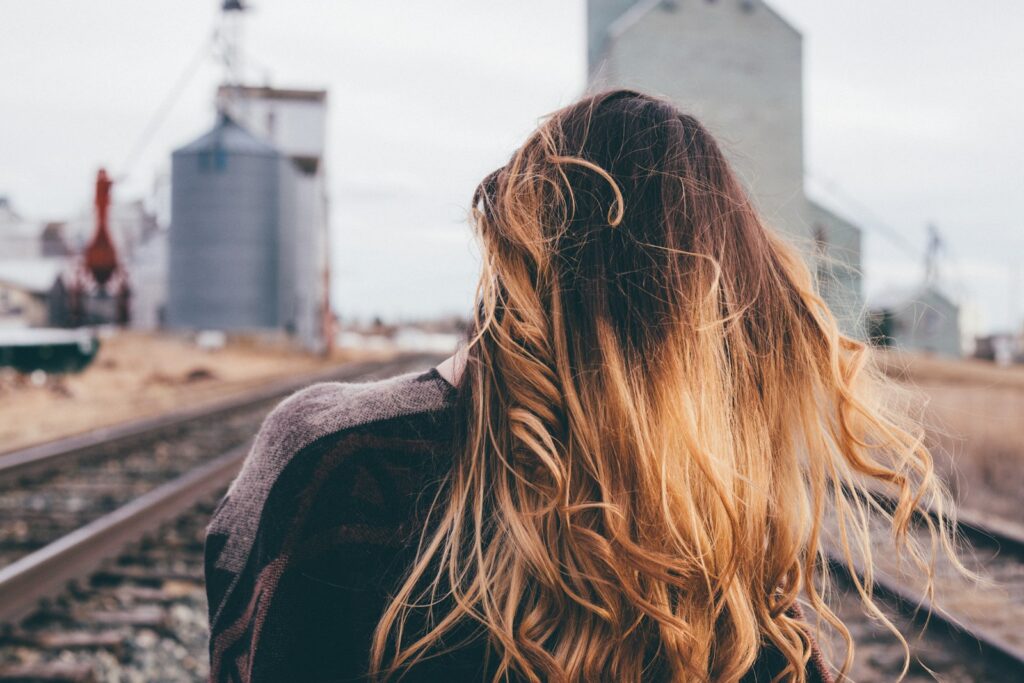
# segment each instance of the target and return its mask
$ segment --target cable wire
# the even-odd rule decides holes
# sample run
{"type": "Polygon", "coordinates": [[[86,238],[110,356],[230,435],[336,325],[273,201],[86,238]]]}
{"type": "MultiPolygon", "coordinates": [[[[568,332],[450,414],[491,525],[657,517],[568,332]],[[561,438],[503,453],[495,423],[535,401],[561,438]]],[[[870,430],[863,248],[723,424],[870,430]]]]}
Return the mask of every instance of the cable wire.
{"type": "Polygon", "coordinates": [[[208,37],[204,39],[199,48],[188,63],[150,119],[123,162],[120,167],[120,171],[116,179],[119,183],[130,175],[132,169],[142,153],[151,141],[184,90],[190,82],[211,52],[218,33],[214,30],[208,37]]]}
{"type": "Polygon", "coordinates": [[[805,172],[805,176],[857,210],[862,219],[868,219],[863,223],[866,227],[871,228],[878,232],[915,259],[920,260],[923,256],[922,250],[905,237],[899,231],[880,219],[862,203],[855,199],[833,180],[811,173],[809,170],[805,172]]]}

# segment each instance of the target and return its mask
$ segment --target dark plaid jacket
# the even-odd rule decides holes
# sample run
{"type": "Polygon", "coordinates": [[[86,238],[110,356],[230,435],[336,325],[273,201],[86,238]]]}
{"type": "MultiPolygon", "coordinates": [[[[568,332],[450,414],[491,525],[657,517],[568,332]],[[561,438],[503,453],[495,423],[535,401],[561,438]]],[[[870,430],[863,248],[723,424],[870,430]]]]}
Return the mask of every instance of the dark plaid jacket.
{"type": "MultiPolygon", "coordinates": [[[[206,573],[211,629],[211,682],[299,682],[365,680],[371,635],[388,599],[414,557],[423,512],[450,462],[456,390],[433,370],[365,384],[319,384],[286,399],[266,420],[240,474],[219,506],[209,526],[206,549],[206,573]]],[[[480,637],[471,644],[417,666],[402,681],[490,681],[486,641],[480,637]]],[[[768,682],[782,660],[768,650],[746,680],[768,682]]],[[[819,657],[812,666],[811,681],[829,681],[819,657]]]]}

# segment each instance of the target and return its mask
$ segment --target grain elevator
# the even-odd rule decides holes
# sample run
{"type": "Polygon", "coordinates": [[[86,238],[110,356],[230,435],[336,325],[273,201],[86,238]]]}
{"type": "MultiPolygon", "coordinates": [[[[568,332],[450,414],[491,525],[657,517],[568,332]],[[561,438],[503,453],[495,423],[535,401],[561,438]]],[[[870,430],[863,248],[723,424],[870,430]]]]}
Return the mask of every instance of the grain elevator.
{"type": "Polygon", "coordinates": [[[327,212],[323,156],[326,92],[318,90],[278,90],[270,87],[222,86],[217,94],[218,120],[211,130],[173,153],[171,202],[172,222],[169,239],[168,327],[179,329],[212,329],[234,332],[283,331],[305,348],[320,350],[327,344],[328,303],[327,212]]]}

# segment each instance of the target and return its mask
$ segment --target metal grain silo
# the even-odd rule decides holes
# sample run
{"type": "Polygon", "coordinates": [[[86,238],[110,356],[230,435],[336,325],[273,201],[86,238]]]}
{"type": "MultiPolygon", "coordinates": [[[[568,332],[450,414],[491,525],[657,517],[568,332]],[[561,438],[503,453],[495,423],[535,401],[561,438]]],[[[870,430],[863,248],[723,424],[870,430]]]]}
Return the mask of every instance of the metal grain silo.
{"type": "Polygon", "coordinates": [[[287,202],[282,176],[288,172],[288,160],[272,146],[253,135],[224,115],[210,132],[172,153],[172,222],[169,238],[169,261],[167,323],[171,328],[237,330],[255,330],[277,327],[280,323],[279,290],[282,201],[287,202]]]}

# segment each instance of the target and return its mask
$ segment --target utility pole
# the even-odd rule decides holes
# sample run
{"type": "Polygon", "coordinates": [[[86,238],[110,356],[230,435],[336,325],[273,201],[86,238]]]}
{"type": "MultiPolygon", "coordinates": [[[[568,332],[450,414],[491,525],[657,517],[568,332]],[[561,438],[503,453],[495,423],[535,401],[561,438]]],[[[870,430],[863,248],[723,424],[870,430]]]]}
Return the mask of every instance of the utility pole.
{"type": "Polygon", "coordinates": [[[242,30],[244,14],[248,8],[241,0],[223,0],[221,7],[221,18],[216,33],[216,41],[223,70],[222,86],[218,91],[216,105],[218,116],[237,116],[236,106],[238,91],[242,86],[244,79],[242,51],[242,30]]]}
{"type": "Polygon", "coordinates": [[[244,12],[248,9],[241,0],[223,0],[221,7],[221,20],[218,32],[218,38],[222,63],[224,67],[224,83],[230,85],[236,85],[241,83],[243,78],[241,45],[242,41],[242,23],[244,12]]]}

